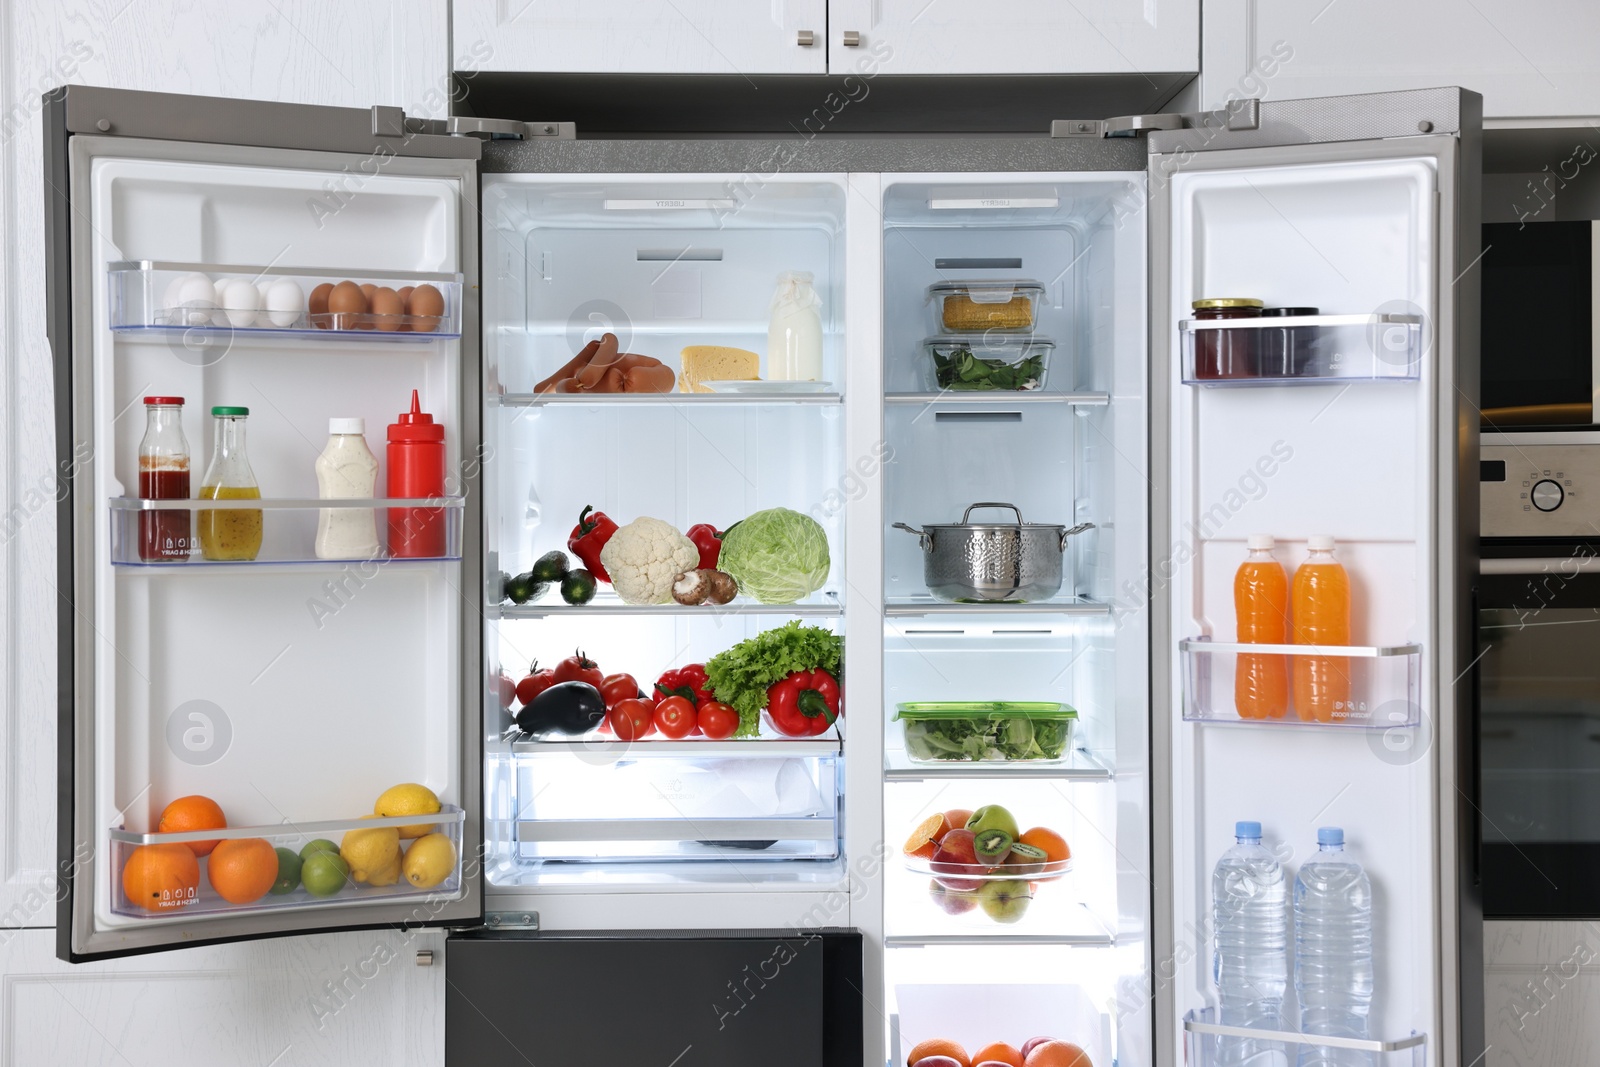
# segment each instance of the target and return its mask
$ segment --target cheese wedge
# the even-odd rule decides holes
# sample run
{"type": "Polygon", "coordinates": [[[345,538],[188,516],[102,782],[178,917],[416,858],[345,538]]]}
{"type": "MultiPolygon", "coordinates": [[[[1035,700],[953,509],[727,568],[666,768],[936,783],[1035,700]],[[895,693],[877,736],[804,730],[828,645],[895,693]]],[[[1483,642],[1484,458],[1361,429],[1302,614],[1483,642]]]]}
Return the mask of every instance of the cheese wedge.
{"type": "Polygon", "coordinates": [[[739,348],[709,345],[691,345],[681,349],[681,370],[678,378],[679,392],[709,393],[713,391],[699,384],[706,381],[737,380],[758,380],[759,358],[757,353],[739,348]]]}

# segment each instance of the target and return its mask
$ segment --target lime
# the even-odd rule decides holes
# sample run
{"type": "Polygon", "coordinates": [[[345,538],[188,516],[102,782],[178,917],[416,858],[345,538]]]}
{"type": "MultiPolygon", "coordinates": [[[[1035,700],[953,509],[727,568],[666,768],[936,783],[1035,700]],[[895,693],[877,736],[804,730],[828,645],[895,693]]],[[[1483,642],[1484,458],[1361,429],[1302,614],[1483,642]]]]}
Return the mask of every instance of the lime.
{"type": "Polygon", "coordinates": [[[334,895],[341,891],[347,883],[349,875],[349,866],[337,853],[319,849],[304,859],[301,870],[301,879],[307,890],[312,896],[325,897],[334,895]]]}
{"type": "Polygon", "coordinates": [[[312,853],[320,851],[338,852],[339,846],[330,840],[326,839],[313,839],[300,850],[299,857],[302,861],[309,859],[312,853]]]}
{"type": "Polygon", "coordinates": [[[294,891],[300,884],[300,878],[302,863],[300,856],[288,848],[278,847],[276,851],[278,862],[278,872],[277,877],[269,891],[272,895],[284,895],[294,891]]]}

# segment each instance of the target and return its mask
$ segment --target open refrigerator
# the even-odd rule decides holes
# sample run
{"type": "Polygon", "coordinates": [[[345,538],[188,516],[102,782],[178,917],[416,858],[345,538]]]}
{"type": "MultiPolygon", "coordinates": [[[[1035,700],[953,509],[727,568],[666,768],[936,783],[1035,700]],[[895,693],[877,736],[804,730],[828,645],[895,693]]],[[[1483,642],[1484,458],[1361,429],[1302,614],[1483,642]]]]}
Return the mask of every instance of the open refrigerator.
{"type": "MultiPolygon", "coordinates": [[[[1072,1040],[1097,1064],[1208,1063],[1208,875],[1235,818],[1260,818],[1287,838],[1331,799],[1382,893],[1375,1039],[1396,1062],[1451,1063],[1470,1045],[1471,908],[1447,785],[1464,791],[1452,674],[1466,664],[1456,573],[1470,515],[1455,406],[1473,381],[1456,219],[1476,219],[1475,96],[1455,90],[1241,108],[1225,114],[1057,124],[1056,137],[785,141],[575,141],[570,127],[172,97],[71,87],[50,97],[51,324],[57,367],[62,593],[61,956],[74,961],[213,941],[387,924],[446,925],[463,960],[472,943],[735,933],[803,945],[818,932],[859,937],[860,1039],[831,1040],[828,1062],[900,1063],[919,1041],[1072,1040]],[[846,714],[819,735],[680,739],[519,733],[504,682],[577,651],[642,683],[796,621],[841,638],[846,714]],[[1338,727],[1229,722],[1229,579],[1246,532],[1335,534],[1363,591],[1356,625],[1371,719],[1338,727]],[[591,601],[569,604],[553,586],[513,604],[504,581],[563,548],[588,506],[615,518],[726,526],[771,507],[806,513],[826,536],[832,566],[820,588],[790,604],[627,604],[604,583],[591,601]],[[287,848],[418,817],[369,821],[374,795],[400,781],[426,784],[442,804],[426,821],[454,845],[455,869],[432,887],[355,885],[323,899],[297,890],[231,905],[202,881],[191,903],[159,914],[130,901],[118,875],[134,849],[211,837],[258,838],[287,848]],[[153,564],[138,559],[137,400],[148,392],[250,406],[265,537],[254,562],[153,564]],[[445,429],[446,493],[426,503],[449,536],[428,558],[317,559],[314,461],[327,417],[364,416],[369,438],[408,406],[411,389],[445,429]],[[637,394],[539,392],[536,385],[604,332],[676,369],[686,344],[765,350],[772,285],[782,271],[807,271],[821,302],[821,378],[795,391],[637,394]],[[922,538],[895,527],[952,523],[985,501],[1062,530],[1060,590],[1018,603],[932,596],[922,538]],[[189,275],[435,285],[446,309],[426,332],[294,319],[188,318],[165,294],[189,275]],[[1291,323],[1352,357],[1302,382],[1191,383],[1189,301],[1224,289],[1329,311],[1291,323]],[[1000,805],[1071,858],[959,885],[901,845],[932,814],[1000,805]],[[905,716],[931,701],[1052,707],[1071,727],[1025,759],[1006,744],[943,759],[905,716]],[[941,375],[935,352],[1017,353],[1018,336],[1046,361],[1023,389],[965,390],[941,375]],[[1027,293],[1027,323],[963,334],[939,296],[955,280],[980,313],[1027,293]],[[155,827],[165,802],[194,793],[220,801],[231,828],[169,837],[155,827]],[[1236,484],[1281,439],[1292,444],[1261,492],[1236,484]]],[[[717,1027],[707,1062],[742,1062],[754,1049],[717,1027]]],[[[701,992],[721,1022],[731,1010],[720,982],[701,992]]],[[[198,465],[209,435],[192,413],[186,429],[198,465]]],[[[803,1042],[767,1062],[821,1063],[803,1042]]],[[[412,512],[380,496],[337,506],[412,512]]]]}

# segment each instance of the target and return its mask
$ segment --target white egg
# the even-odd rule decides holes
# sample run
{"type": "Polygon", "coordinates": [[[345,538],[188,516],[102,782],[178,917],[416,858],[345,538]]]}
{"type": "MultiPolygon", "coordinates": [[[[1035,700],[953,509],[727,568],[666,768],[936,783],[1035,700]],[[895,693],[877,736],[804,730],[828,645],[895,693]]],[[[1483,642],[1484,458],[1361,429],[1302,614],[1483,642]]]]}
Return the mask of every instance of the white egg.
{"type": "Polygon", "coordinates": [[[226,324],[236,328],[250,327],[254,324],[261,304],[260,292],[255,284],[247,280],[235,278],[219,284],[218,305],[226,310],[226,324]]]}
{"type": "Polygon", "coordinates": [[[210,323],[210,310],[217,306],[217,291],[210,279],[200,273],[192,273],[180,277],[169,286],[167,293],[168,307],[183,310],[171,317],[173,325],[200,326],[210,323]]]}
{"type": "Polygon", "coordinates": [[[305,297],[300,285],[290,279],[282,279],[263,284],[263,297],[261,306],[265,308],[273,325],[280,327],[290,327],[296,323],[306,306],[305,297]]]}

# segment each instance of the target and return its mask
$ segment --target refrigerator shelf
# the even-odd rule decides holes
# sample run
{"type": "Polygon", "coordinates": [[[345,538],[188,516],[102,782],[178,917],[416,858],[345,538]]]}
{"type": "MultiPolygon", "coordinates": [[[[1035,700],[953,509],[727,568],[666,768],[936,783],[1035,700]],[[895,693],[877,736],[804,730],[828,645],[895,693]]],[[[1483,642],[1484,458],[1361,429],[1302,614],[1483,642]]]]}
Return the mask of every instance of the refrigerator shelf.
{"type": "Polygon", "coordinates": [[[887,767],[884,772],[885,781],[984,780],[1004,780],[1027,779],[1082,781],[1111,781],[1115,776],[1114,771],[1086,750],[1074,749],[1066,760],[1057,762],[1020,760],[1007,762],[952,761],[941,764],[916,764],[887,767]]]}
{"type": "Polygon", "coordinates": [[[1204,320],[1186,319],[1178,323],[1182,346],[1184,384],[1211,386],[1297,385],[1361,381],[1414,381],[1419,378],[1424,346],[1423,319],[1419,316],[1395,314],[1362,315],[1358,314],[1204,320]]]}
{"type": "Polygon", "coordinates": [[[392,563],[434,562],[460,559],[465,497],[405,499],[393,498],[324,500],[316,498],[147,500],[117,496],[108,500],[112,564],[159,569],[274,564],[315,564],[345,566],[355,563],[384,567],[392,563]],[[262,539],[254,558],[245,560],[206,559],[197,512],[253,511],[262,513],[262,539]],[[324,511],[371,510],[379,552],[369,555],[318,557],[314,551],[320,515],[324,511]],[[391,517],[395,522],[412,522],[419,530],[431,526],[431,546],[442,551],[425,556],[390,556],[386,546],[391,517]],[[147,541],[153,545],[172,532],[162,513],[177,512],[189,513],[187,557],[176,559],[145,559],[147,541]],[[403,508],[415,513],[415,518],[393,513],[403,508]]]}
{"type": "MultiPolygon", "coordinates": [[[[1047,945],[1086,947],[1113,947],[1117,940],[1112,928],[1082,901],[1062,901],[1058,907],[1042,906],[1044,910],[1033,909],[1016,925],[997,924],[976,910],[957,915],[944,914],[931,906],[927,918],[918,920],[918,928],[906,933],[903,923],[891,922],[902,929],[890,932],[885,938],[886,947],[989,946],[1047,945]],[[924,923],[936,923],[930,933],[924,923]]],[[[1055,890],[1059,895],[1066,887],[1047,883],[1039,886],[1038,897],[1055,890]]]]}
{"type": "Polygon", "coordinates": [[[1107,947],[1116,945],[1115,937],[1110,933],[1004,934],[961,933],[957,934],[891,935],[884,938],[886,948],[925,948],[947,946],[1001,946],[1040,945],[1070,947],[1107,947]]]}
{"type": "Polygon", "coordinates": [[[889,392],[884,395],[885,404],[923,404],[1008,407],[1017,403],[1057,403],[1073,406],[1107,406],[1110,402],[1110,395],[1104,392],[1050,392],[1045,390],[964,392],[946,390],[934,392],[889,392]]]}
{"type": "Polygon", "coordinates": [[[1391,646],[1339,646],[1213,642],[1205,639],[1183,639],[1178,646],[1184,662],[1184,721],[1222,724],[1381,730],[1419,725],[1421,717],[1419,698],[1422,646],[1415,644],[1391,646]],[[1289,678],[1295,659],[1329,659],[1330,669],[1343,676],[1348,685],[1348,699],[1340,701],[1324,718],[1301,718],[1293,704],[1291,683],[1286,713],[1280,718],[1245,718],[1238,713],[1234,695],[1237,659],[1241,655],[1287,658],[1282,668],[1289,678]]]}
{"type": "MultiPolygon", "coordinates": [[[[427,898],[454,897],[461,890],[463,809],[445,804],[437,814],[376,818],[351,818],[168,833],[131,831],[117,826],[108,832],[114,877],[111,910],[118,915],[146,922],[239,914],[313,906],[321,908],[392,902],[398,898],[427,898]],[[223,899],[209,884],[209,856],[200,858],[201,877],[197,889],[172,899],[188,903],[169,903],[155,911],[131,902],[124,889],[122,872],[139,848],[155,845],[185,845],[189,842],[260,839],[298,853],[311,839],[326,838],[338,845],[344,832],[403,826],[428,826],[428,833],[442,833],[451,841],[456,860],[448,877],[426,889],[412,885],[404,876],[390,886],[372,886],[347,877],[344,886],[331,895],[312,896],[302,884],[282,895],[268,894],[251,903],[235,904],[223,899]]],[[[409,848],[415,840],[401,840],[402,849],[409,848]]]]}
{"type": "Polygon", "coordinates": [[[954,603],[937,601],[931,597],[898,598],[886,601],[883,614],[887,617],[918,617],[934,615],[1006,615],[1019,614],[1087,616],[1110,616],[1112,606],[1082,597],[1067,597],[1048,601],[1024,603],[1010,602],[988,602],[954,603]]]}
{"type": "Polygon", "coordinates": [[[840,405],[844,397],[837,391],[770,394],[748,393],[719,393],[693,394],[676,392],[655,394],[584,393],[572,394],[530,394],[526,393],[504,394],[494,399],[502,407],[522,408],[611,406],[616,405],[680,406],[695,407],[706,405],[726,406],[739,405],[840,405]]]}
{"type": "Polygon", "coordinates": [[[597,594],[594,600],[582,605],[569,605],[562,601],[557,590],[551,589],[538,601],[522,605],[502,604],[498,607],[500,619],[532,619],[576,615],[637,616],[688,616],[700,618],[714,618],[728,615],[802,617],[836,617],[842,615],[843,608],[836,594],[830,592],[793,604],[765,604],[740,598],[728,604],[687,606],[674,603],[655,605],[627,605],[612,593],[597,594]]]}
{"type": "Polygon", "coordinates": [[[672,842],[701,841],[718,844],[755,844],[779,841],[834,841],[837,835],[837,826],[832,819],[809,817],[794,818],[752,818],[706,819],[683,818],[523,820],[514,825],[521,842],[577,843],[582,842],[672,842]]]}
{"type": "Polygon", "coordinates": [[[1414,1032],[1402,1038],[1388,1040],[1309,1035],[1287,1030],[1261,1030],[1212,1022],[1215,1009],[1207,1008],[1187,1012],[1184,1021],[1187,1062],[1198,1067],[1205,1067],[1222,1061],[1220,1055],[1232,1038],[1242,1038],[1258,1044],[1268,1042],[1350,1050],[1375,1054],[1383,1058],[1376,1061],[1382,1067],[1406,1065],[1421,1067],[1426,1061],[1425,1047],[1426,1034],[1414,1032]]]}
{"type": "Polygon", "coordinates": [[[838,737],[807,739],[730,739],[726,740],[692,739],[676,740],[650,737],[630,742],[599,738],[579,740],[520,740],[509,743],[510,751],[517,757],[576,756],[588,759],[614,760],[680,757],[689,758],[725,757],[782,759],[800,757],[839,756],[842,742],[838,737]]]}

